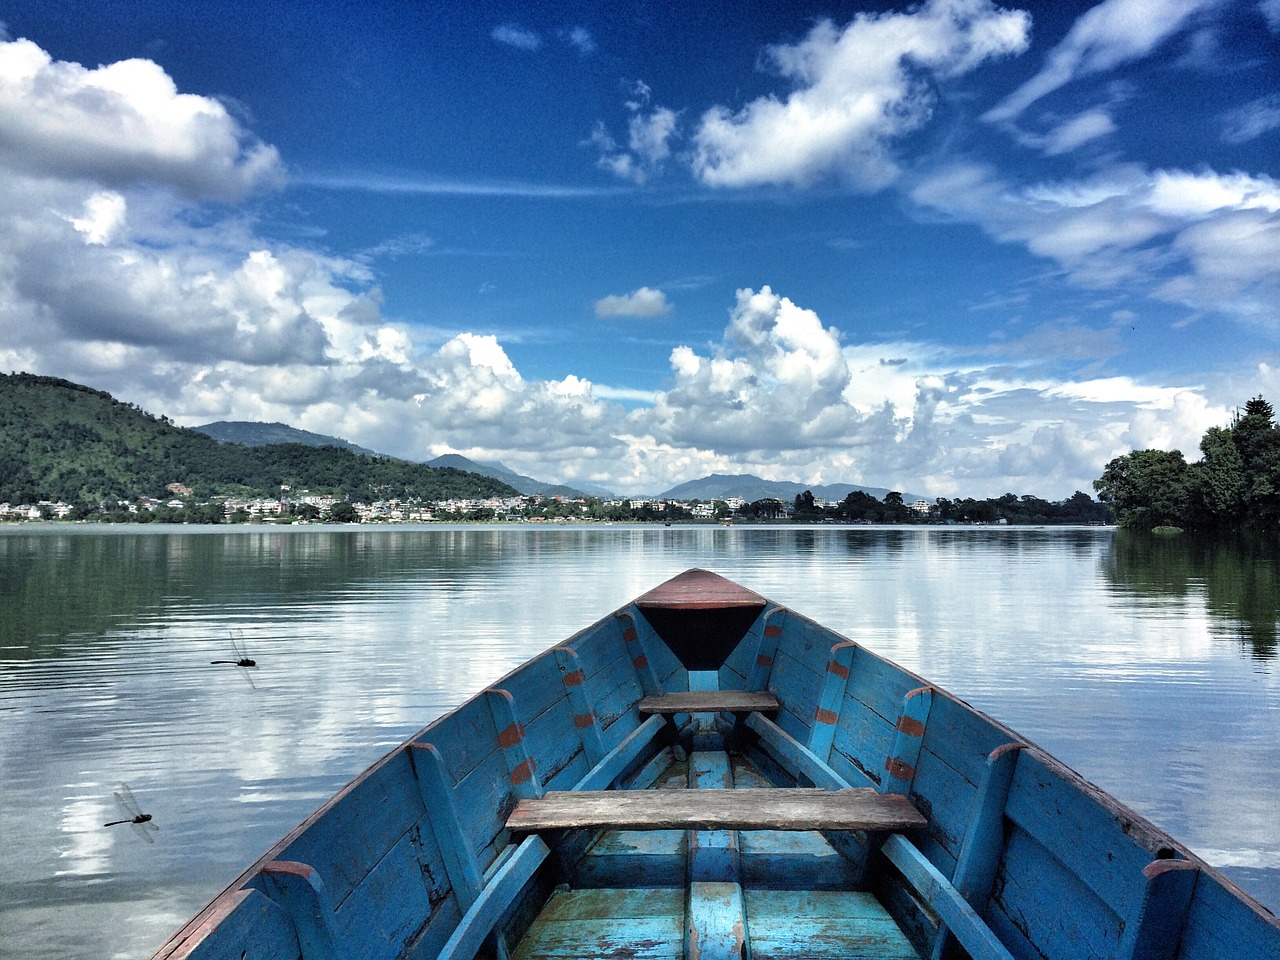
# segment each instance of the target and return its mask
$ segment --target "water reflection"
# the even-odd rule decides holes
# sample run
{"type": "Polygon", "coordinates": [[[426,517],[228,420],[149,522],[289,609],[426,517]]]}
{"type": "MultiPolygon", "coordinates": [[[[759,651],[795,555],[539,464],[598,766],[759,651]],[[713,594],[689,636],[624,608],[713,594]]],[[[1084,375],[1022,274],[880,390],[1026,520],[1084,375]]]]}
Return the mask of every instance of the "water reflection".
{"type": "Polygon", "coordinates": [[[698,565],[725,574],[917,670],[1032,738],[1233,873],[1274,906],[1280,906],[1280,844],[1273,827],[1280,796],[1280,675],[1217,638],[1262,622],[1274,651],[1274,557],[1258,547],[1237,556],[1131,539],[1098,529],[601,527],[548,529],[508,528],[101,530],[0,530],[0,752],[7,806],[0,838],[0,957],[145,956],[244,867],[358,772],[429,721],[527,659],[684,568],[698,565]],[[162,826],[153,845],[103,823],[116,818],[112,794],[126,780],[162,826]],[[232,653],[229,637],[241,635],[255,666],[251,686],[236,668],[209,664],[232,653]]]}
{"type": "Polygon", "coordinates": [[[1280,616],[1280,548],[1273,537],[1241,535],[1229,538],[1205,539],[1188,535],[1165,537],[1118,530],[1105,559],[1104,570],[1110,583],[1118,590],[1146,602],[1203,595],[1213,635],[1237,641],[1259,660],[1275,659],[1280,616]]]}

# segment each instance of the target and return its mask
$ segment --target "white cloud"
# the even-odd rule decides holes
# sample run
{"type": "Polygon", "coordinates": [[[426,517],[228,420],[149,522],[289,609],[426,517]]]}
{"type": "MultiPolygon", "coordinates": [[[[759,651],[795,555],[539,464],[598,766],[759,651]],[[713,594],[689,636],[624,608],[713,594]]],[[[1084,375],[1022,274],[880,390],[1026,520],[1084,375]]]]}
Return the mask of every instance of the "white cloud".
{"type": "Polygon", "coordinates": [[[1114,167],[1085,180],[1038,184],[1018,190],[987,167],[961,164],[937,172],[916,183],[910,195],[920,205],[978,225],[997,241],[1020,243],[1033,253],[1054,260],[1074,281],[1090,287],[1113,288],[1121,284],[1145,288],[1149,294],[1198,309],[1210,309],[1278,326],[1273,304],[1280,295],[1280,257],[1275,256],[1280,239],[1280,184],[1270,177],[1173,170],[1148,171],[1135,165],[1114,167]]]}
{"type": "Polygon", "coordinates": [[[974,69],[984,60],[1025,50],[1030,20],[1025,13],[1001,10],[986,0],[932,0],[909,13],[859,14],[842,29],[828,20],[821,21],[798,44],[770,46],[764,53],[769,64],[796,88],[783,99],[772,95],[756,99],[737,111],[719,105],[705,112],[694,136],[694,172],[707,185],[728,187],[770,183],[808,184],[833,172],[863,189],[879,189],[893,180],[899,172],[890,150],[892,140],[923,125],[929,118],[934,97],[923,77],[952,77],[974,69]]]}
{"type": "Polygon", "coordinates": [[[1280,0],[1259,0],[1258,6],[1266,20],[1270,29],[1274,33],[1280,33],[1280,0]]]}
{"type": "Polygon", "coordinates": [[[574,26],[562,32],[563,38],[576,49],[581,55],[585,56],[595,52],[597,46],[593,36],[587,29],[581,26],[574,26]]]}
{"type": "Polygon", "coordinates": [[[609,295],[597,301],[595,305],[595,315],[599,318],[609,318],[628,317],[645,318],[663,316],[669,313],[672,308],[663,291],[647,287],[641,287],[627,295],[609,295]]]}
{"type": "Polygon", "coordinates": [[[1010,122],[1016,120],[1030,105],[1079,77],[1112,69],[1124,63],[1146,57],[1167,40],[1178,33],[1201,11],[1219,5],[1223,0],[1104,0],[1081,15],[1064,39],[1050,51],[1042,70],[982,117],[989,122],[1010,122]]]}
{"type": "Polygon", "coordinates": [[[1115,131],[1116,127],[1109,112],[1102,108],[1095,108],[1078,114],[1063,121],[1043,136],[1024,133],[1017,137],[1020,143],[1041,149],[1046,155],[1055,156],[1071,152],[1087,143],[1108,135],[1115,131]]]}
{"type": "Polygon", "coordinates": [[[145,183],[170,187],[196,199],[234,200],[257,188],[278,184],[283,173],[276,149],[258,142],[232,118],[220,101],[202,96],[178,93],[172,80],[153,61],[134,59],[89,69],[78,64],[56,61],[30,40],[0,42],[0,165],[31,175],[89,180],[118,190],[145,183]]]}
{"type": "Polygon", "coordinates": [[[505,45],[531,52],[537,51],[542,46],[542,39],[536,32],[513,23],[503,23],[493,28],[491,35],[492,39],[505,45]]]}
{"type": "MultiPolygon", "coordinates": [[[[1224,114],[1222,118],[1222,139],[1228,144],[1239,144],[1251,141],[1275,129],[1280,128],[1280,92],[1261,97],[1240,106],[1224,114]]],[[[1280,0],[1276,0],[1277,9],[1280,9],[1280,0]]]]}
{"type": "Polygon", "coordinates": [[[598,122],[587,142],[599,150],[598,166],[624,179],[641,185],[662,171],[663,164],[671,154],[671,142],[677,134],[678,114],[669,108],[657,106],[650,108],[651,90],[643,81],[636,81],[630,89],[631,97],[625,104],[631,115],[628,125],[628,141],[625,149],[616,142],[602,121],[598,122]]]}

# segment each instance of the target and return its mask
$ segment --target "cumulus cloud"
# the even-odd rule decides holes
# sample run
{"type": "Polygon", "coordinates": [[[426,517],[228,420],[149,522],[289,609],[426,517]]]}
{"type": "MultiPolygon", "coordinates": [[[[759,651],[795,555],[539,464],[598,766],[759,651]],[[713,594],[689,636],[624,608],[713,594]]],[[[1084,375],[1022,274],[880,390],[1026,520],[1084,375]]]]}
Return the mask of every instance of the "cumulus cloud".
{"type": "Polygon", "coordinates": [[[595,305],[595,315],[599,318],[615,318],[624,317],[647,318],[663,316],[669,313],[672,308],[663,291],[647,287],[641,287],[627,295],[609,295],[597,301],[595,305]]]}
{"type": "Polygon", "coordinates": [[[233,119],[221,102],[205,96],[178,93],[172,79],[155,63],[137,58],[91,69],[75,63],[56,61],[30,40],[0,43],[0,165],[28,174],[87,180],[121,190],[137,184],[158,184],[196,199],[235,200],[258,188],[279,183],[283,169],[276,149],[257,141],[233,119]]]}
{"type": "Polygon", "coordinates": [[[530,52],[538,51],[542,44],[542,40],[539,34],[534,31],[514,23],[503,23],[493,28],[490,38],[505,45],[530,52]]]}
{"type": "Polygon", "coordinates": [[[1223,0],[1105,0],[1084,13],[1074,24],[1065,38],[1048,53],[1045,64],[1038,73],[984,115],[983,120],[1005,123],[1014,121],[1032,104],[1079,77],[1113,69],[1121,64],[1145,57],[1182,30],[1202,11],[1220,5],[1223,0]]]}
{"type": "Polygon", "coordinates": [[[1274,325],[1278,320],[1260,307],[1280,295],[1280,280],[1275,253],[1280,237],[1280,183],[1266,176],[1173,170],[1148,171],[1135,165],[1114,167],[1087,179],[1014,187],[987,166],[961,163],[931,174],[913,186],[911,197],[922,206],[976,224],[998,241],[1024,244],[1033,253],[1054,260],[1076,283],[1106,289],[1125,283],[1144,287],[1153,295],[1199,309],[1224,310],[1274,325]]]}
{"type": "Polygon", "coordinates": [[[805,185],[833,172],[864,189],[874,190],[889,184],[899,173],[891,152],[891,142],[928,121],[934,99],[926,78],[949,78],[971,71],[988,59],[1021,52],[1028,44],[1029,18],[1024,12],[1003,10],[986,0],[933,0],[907,13],[860,14],[843,28],[823,19],[799,43],[767,47],[764,60],[795,88],[787,95],[759,97],[737,111],[718,105],[704,113],[694,137],[693,171],[705,185],[728,187],[773,183],[805,185]]]}
{"type": "Polygon", "coordinates": [[[628,138],[625,148],[614,139],[603,121],[597,122],[588,142],[599,150],[598,166],[623,179],[642,184],[661,171],[664,163],[671,154],[671,143],[677,132],[678,114],[669,108],[651,105],[652,94],[650,88],[642,81],[636,81],[632,86],[626,106],[631,116],[628,122],[628,138]]]}

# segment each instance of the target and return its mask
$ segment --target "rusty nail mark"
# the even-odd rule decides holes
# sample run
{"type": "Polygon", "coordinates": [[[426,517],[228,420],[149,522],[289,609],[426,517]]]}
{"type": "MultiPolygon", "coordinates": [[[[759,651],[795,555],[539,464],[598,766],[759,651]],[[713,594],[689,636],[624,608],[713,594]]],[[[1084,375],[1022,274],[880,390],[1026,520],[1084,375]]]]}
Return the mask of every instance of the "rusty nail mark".
{"type": "Polygon", "coordinates": [[[562,679],[565,686],[576,686],[580,685],[585,681],[584,670],[580,668],[565,674],[562,679]]]}
{"type": "Polygon", "coordinates": [[[638,670],[645,669],[648,665],[647,657],[642,654],[633,660],[633,666],[638,670]]]}
{"type": "Polygon", "coordinates": [[[501,748],[506,749],[520,743],[523,739],[524,731],[522,725],[517,722],[510,725],[498,734],[498,743],[501,748]]]}
{"type": "Polygon", "coordinates": [[[757,666],[766,667],[772,666],[773,658],[764,654],[758,654],[756,660],[757,666]]]}
{"type": "Polygon", "coordinates": [[[575,714],[574,719],[575,727],[579,729],[585,729],[591,727],[595,720],[595,716],[594,711],[582,714],[575,714]]]}
{"type": "Polygon", "coordinates": [[[845,666],[833,660],[828,662],[827,669],[828,672],[843,679],[847,679],[849,675],[849,669],[845,666]]]}
{"type": "Polygon", "coordinates": [[[922,721],[904,715],[899,719],[896,729],[904,734],[917,737],[922,736],[925,730],[925,726],[922,721]]]}
{"type": "Polygon", "coordinates": [[[815,721],[821,723],[829,725],[837,724],[839,717],[838,713],[821,708],[817,708],[815,715],[815,721]]]}
{"type": "Polygon", "coordinates": [[[638,633],[634,627],[626,627],[623,632],[623,640],[629,643],[638,640],[638,633]]]}
{"type": "Polygon", "coordinates": [[[776,638],[781,636],[782,630],[781,626],[774,624],[772,624],[765,627],[764,632],[764,636],[771,638],[776,638]]]}
{"type": "Polygon", "coordinates": [[[529,758],[524,761],[513,770],[509,779],[514,786],[528,781],[532,778],[536,766],[533,759],[529,758]]]}

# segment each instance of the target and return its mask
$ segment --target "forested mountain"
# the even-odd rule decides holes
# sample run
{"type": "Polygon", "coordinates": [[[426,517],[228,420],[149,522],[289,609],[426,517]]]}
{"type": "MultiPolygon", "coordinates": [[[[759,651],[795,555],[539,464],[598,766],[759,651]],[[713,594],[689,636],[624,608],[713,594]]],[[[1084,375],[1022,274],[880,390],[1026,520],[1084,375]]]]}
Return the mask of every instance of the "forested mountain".
{"type": "Polygon", "coordinates": [[[432,467],[447,467],[488,476],[509,484],[523,494],[549,497],[562,496],[573,498],[584,498],[590,496],[612,497],[611,493],[600,488],[584,489],[537,480],[517,473],[499,462],[477,462],[457,454],[445,454],[427,462],[432,467]]]}
{"type": "Polygon", "coordinates": [[[237,421],[217,421],[191,428],[224,443],[238,443],[247,446],[279,445],[293,443],[316,447],[325,446],[334,446],[367,456],[383,456],[375,451],[359,446],[341,438],[314,433],[277,422],[237,421]]]}
{"type": "Polygon", "coordinates": [[[516,495],[514,488],[495,479],[452,469],[440,469],[391,458],[362,456],[345,449],[288,444],[251,447],[233,443],[221,443],[198,431],[176,427],[166,416],[157,417],[100,391],[60,379],[20,373],[0,376],[0,502],[33,503],[42,500],[73,502],[172,496],[168,485],[180,484],[198,498],[219,494],[278,495],[282,485],[352,498],[418,498],[426,500],[516,495]]]}
{"type": "MultiPolygon", "coordinates": [[[[839,502],[855,490],[882,500],[891,491],[886,488],[876,488],[844,483],[821,485],[805,484],[793,481],[771,481],[749,474],[733,475],[714,474],[677,485],[661,494],[664,498],[681,499],[721,500],[738,497],[750,502],[770,498],[791,502],[794,497],[808,490],[814,497],[839,502]]],[[[924,498],[917,494],[902,492],[903,500],[910,502],[924,498]]]]}
{"type": "Polygon", "coordinates": [[[1250,527],[1273,532],[1280,526],[1280,428],[1275,424],[1273,407],[1260,396],[1250,400],[1228,427],[1211,427],[1200,441],[1201,461],[1188,464],[1180,451],[1139,450],[1112,460],[1094,486],[1102,501],[1111,505],[1121,526],[1146,530],[1164,526],[1229,532],[1250,527]]]}

